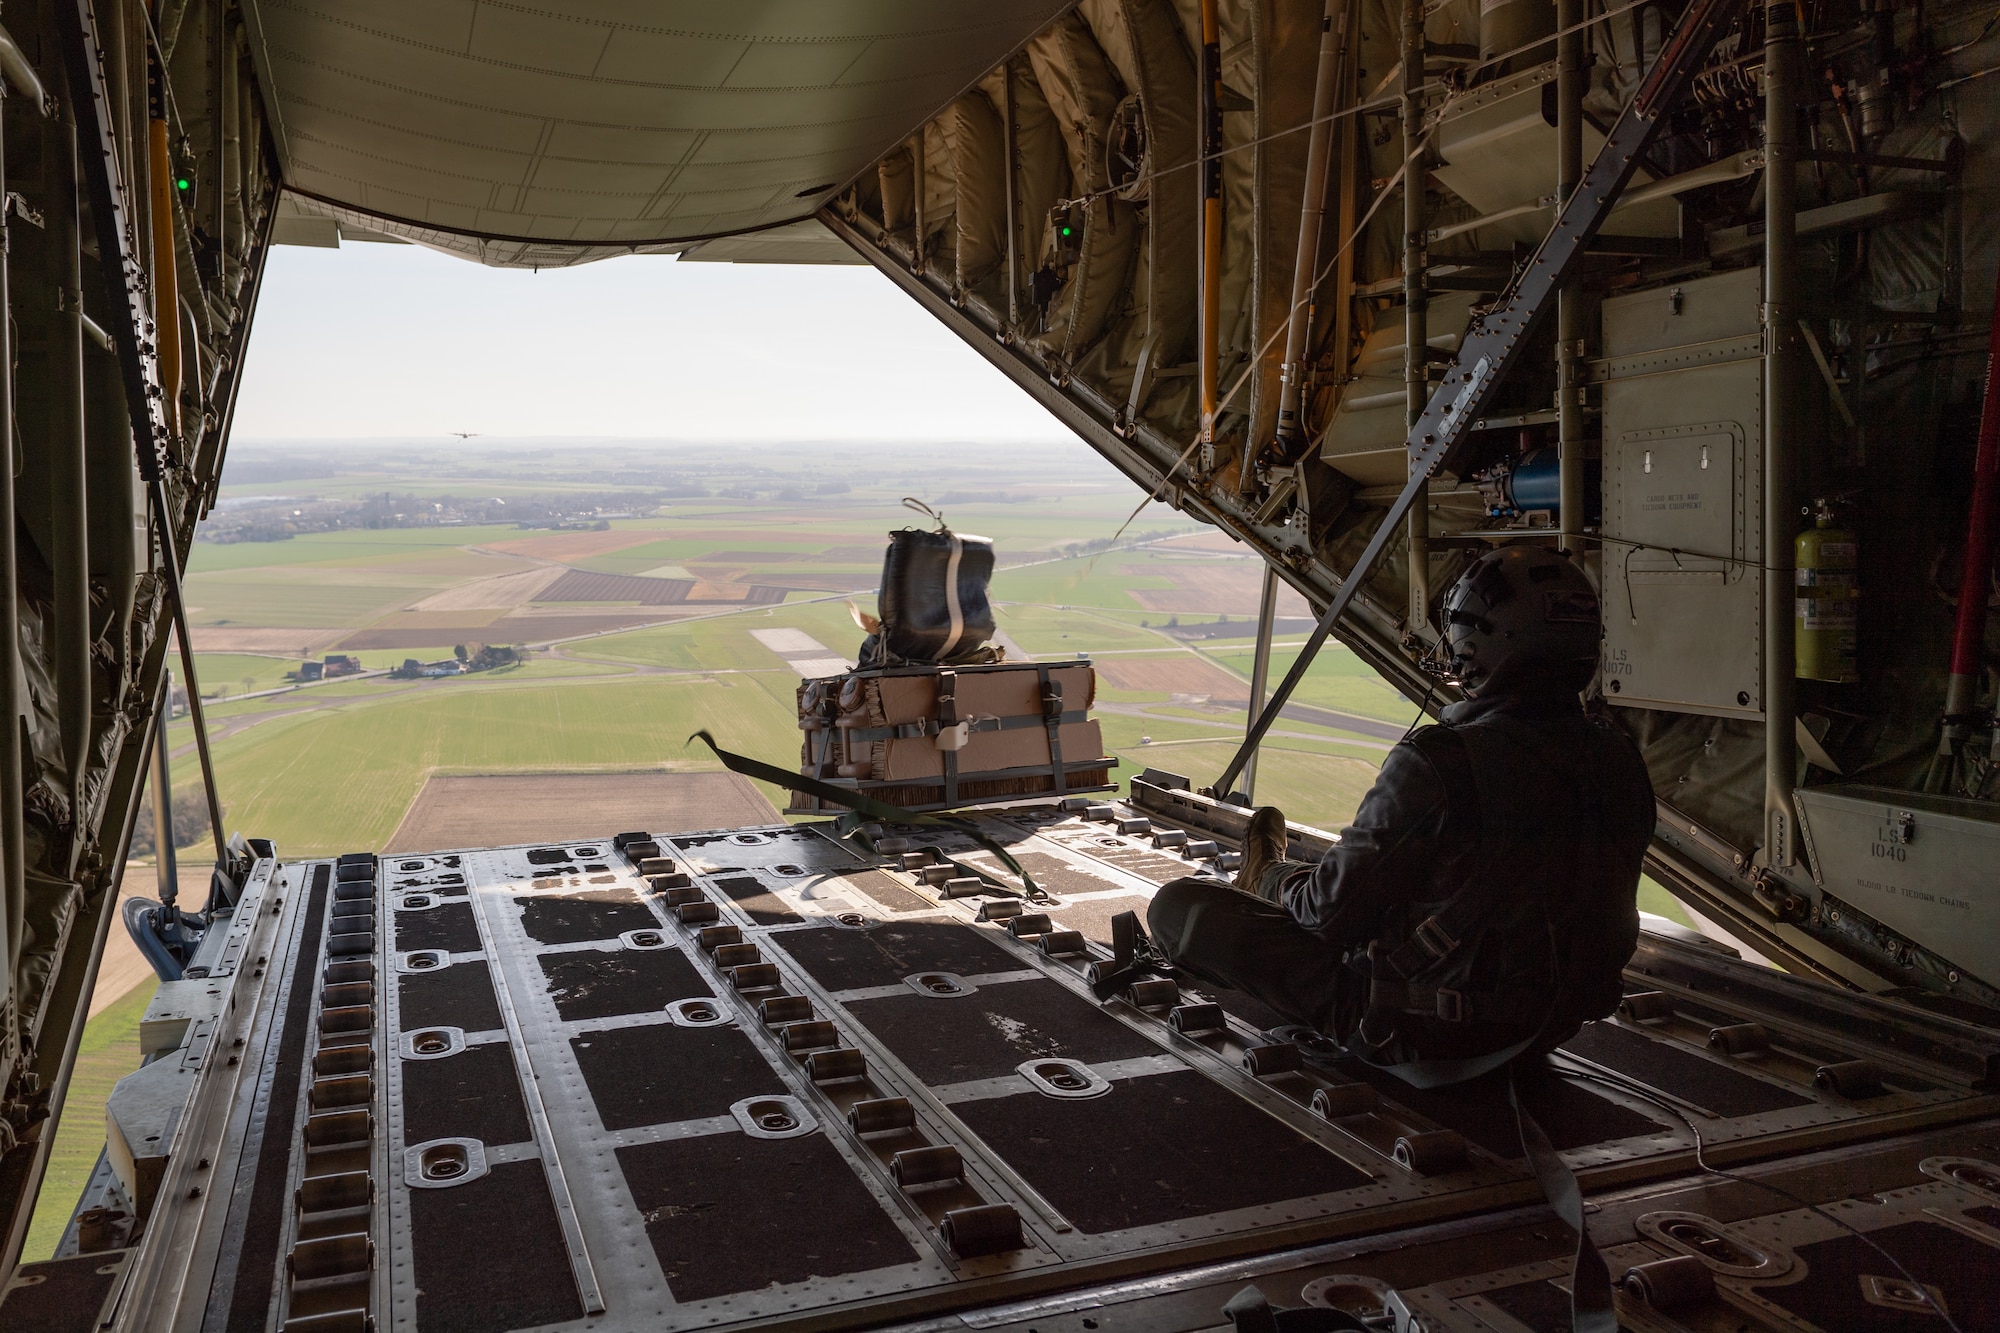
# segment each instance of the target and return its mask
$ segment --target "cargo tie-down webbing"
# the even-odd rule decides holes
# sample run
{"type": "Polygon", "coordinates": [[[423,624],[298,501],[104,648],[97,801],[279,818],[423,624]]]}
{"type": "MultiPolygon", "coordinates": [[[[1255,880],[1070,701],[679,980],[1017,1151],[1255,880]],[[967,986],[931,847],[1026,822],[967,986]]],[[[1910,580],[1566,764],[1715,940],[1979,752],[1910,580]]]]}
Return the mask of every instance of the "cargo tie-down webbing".
{"type": "MultiPolygon", "coordinates": [[[[959,817],[911,811],[861,793],[722,749],[705,728],[688,737],[690,742],[700,739],[730,771],[846,808],[851,812],[835,822],[842,837],[853,835],[864,821],[884,821],[914,826],[947,828],[962,833],[998,858],[1022,883],[1020,895],[1033,902],[1047,902],[1048,896],[1008,850],[971,820],[959,817]]],[[[995,884],[994,891],[1012,893],[1011,889],[995,884]]]]}
{"type": "Polygon", "coordinates": [[[1571,1284],[1572,1333],[1617,1333],[1618,1325],[1614,1310],[1608,1267],[1586,1228],[1579,1181],[1519,1098],[1514,1071],[1519,1057],[1540,1040],[1547,1025],[1547,1018],[1532,1034],[1518,1042],[1484,1056],[1447,1060],[1412,1060],[1397,1064],[1370,1064],[1421,1090],[1449,1089],[1506,1067],[1510,1105],[1514,1111],[1525,1158],[1550,1207],[1577,1235],[1571,1284]]]}
{"type": "Polygon", "coordinates": [[[1542,1128],[1520,1103],[1511,1064],[1509,1068],[1509,1096],[1528,1163],[1550,1206],[1577,1235],[1571,1282],[1572,1329],[1577,1333],[1617,1333],[1618,1326],[1608,1268],[1587,1229],[1580,1186],[1574,1172],[1553,1147],[1542,1128]]]}

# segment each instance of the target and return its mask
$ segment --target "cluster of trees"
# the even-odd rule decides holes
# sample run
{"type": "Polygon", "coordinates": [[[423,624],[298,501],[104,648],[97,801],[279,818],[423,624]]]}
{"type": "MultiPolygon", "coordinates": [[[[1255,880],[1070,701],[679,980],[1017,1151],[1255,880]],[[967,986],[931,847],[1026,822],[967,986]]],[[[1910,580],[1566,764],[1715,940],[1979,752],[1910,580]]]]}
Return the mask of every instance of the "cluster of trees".
{"type": "MultiPolygon", "coordinates": [[[[210,844],[211,835],[205,800],[197,790],[175,794],[172,813],[173,839],[177,849],[210,844]]],[[[150,857],[156,853],[156,822],[150,793],[142,799],[131,842],[131,855],[138,857],[150,857]]]]}
{"type": "Polygon", "coordinates": [[[1183,529],[1163,529],[1130,534],[1120,538],[1109,537],[1067,544],[1060,549],[1064,556],[1074,558],[1093,555],[1113,548],[1135,546],[1170,537],[1185,534],[1183,529]]]}
{"type": "Polygon", "coordinates": [[[262,503],[228,505],[219,509],[198,529],[198,539],[222,543],[286,540],[298,534],[352,529],[388,529],[458,525],[491,525],[608,527],[607,515],[649,514],[668,498],[707,494],[699,487],[636,492],[554,493],[547,496],[479,497],[382,492],[347,501],[274,497],[262,503]]]}

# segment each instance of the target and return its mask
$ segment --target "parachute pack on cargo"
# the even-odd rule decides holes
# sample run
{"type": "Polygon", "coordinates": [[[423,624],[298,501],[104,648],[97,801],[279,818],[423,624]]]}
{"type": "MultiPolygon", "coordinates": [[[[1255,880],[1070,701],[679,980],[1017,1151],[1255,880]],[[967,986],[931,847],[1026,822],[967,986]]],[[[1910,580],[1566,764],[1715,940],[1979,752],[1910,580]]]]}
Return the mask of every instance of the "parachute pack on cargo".
{"type": "Polygon", "coordinates": [[[952,532],[940,515],[922,502],[906,496],[904,505],[936,521],[935,530],[905,529],[890,533],[878,596],[877,617],[855,616],[870,633],[859,654],[859,666],[966,665],[1000,661],[1003,652],[988,642],[997,630],[987,591],[995,561],[990,538],[952,532]]]}

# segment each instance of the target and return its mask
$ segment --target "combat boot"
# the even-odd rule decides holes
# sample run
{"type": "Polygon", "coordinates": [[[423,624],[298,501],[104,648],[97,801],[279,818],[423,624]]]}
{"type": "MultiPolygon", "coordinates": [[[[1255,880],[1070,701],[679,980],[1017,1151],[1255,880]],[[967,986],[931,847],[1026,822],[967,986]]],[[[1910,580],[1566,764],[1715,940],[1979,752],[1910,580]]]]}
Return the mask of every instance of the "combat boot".
{"type": "Polygon", "coordinates": [[[1259,807],[1251,816],[1242,842],[1242,860],[1234,885],[1241,891],[1260,897],[1265,897],[1262,882],[1266,871],[1287,859],[1288,843],[1287,825],[1282,811],[1276,807],[1259,807]]]}

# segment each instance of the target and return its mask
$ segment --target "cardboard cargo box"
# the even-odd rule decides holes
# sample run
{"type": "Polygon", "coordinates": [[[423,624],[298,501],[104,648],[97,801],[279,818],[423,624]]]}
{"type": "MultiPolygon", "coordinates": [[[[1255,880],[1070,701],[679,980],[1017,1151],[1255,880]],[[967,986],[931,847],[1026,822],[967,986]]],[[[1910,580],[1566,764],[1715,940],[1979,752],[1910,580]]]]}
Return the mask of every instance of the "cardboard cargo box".
{"type": "MultiPolygon", "coordinates": [[[[951,668],[930,666],[871,669],[801,684],[798,695],[802,744],[801,771],[806,775],[856,788],[876,798],[917,811],[1107,790],[1112,759],[1104,755],[1100,726],[1086,715],[1094,700],[1095,672],[1087,661],[1059,663],[1004,663],[951,668]]],[[[790,813],[822,813],[835,809],[810,796],[796,795],[790,813]]]]}

